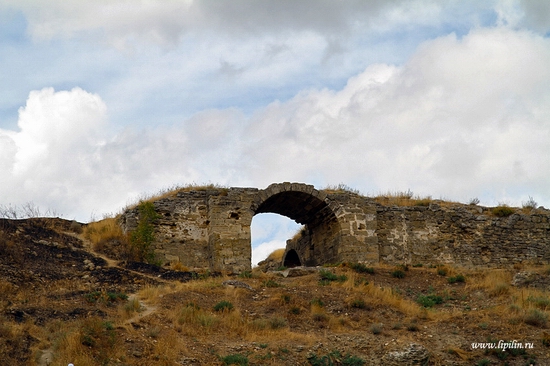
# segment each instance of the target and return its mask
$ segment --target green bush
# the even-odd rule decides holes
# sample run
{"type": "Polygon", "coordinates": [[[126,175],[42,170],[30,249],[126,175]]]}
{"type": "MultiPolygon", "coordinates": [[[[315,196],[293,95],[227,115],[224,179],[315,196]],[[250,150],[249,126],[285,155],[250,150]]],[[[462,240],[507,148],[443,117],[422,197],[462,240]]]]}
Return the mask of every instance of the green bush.
{"type": "Polygon", "coordinates": [[[545,309],[550,308],[550,299],[546,297],[537,297],[529,296],[526,300],[534,304],[537,308],[545,310],[545,309]]]}
{"type": "Polygon", "coordinates": [[[253,276],[251,271],[244,271],[239,274],[240,279],[241,278],[252,278],[253,276]]]}
{"type": "Polygon", "coordinates": [[[453,276],[448,278],[448,282],[451,284],[456,283],[463,283],[465,282],[465,278],[464,275],[460,274],[459,274],[455,276],[453,276]]]}
{"type": "Polygon", "coordinates": [[[405,277],[405,272],[402,270],[398,269],[391,272],[391,275],[396,278],[400,278],[401,279],[405,277]]]}
{"type": "Polygon", "coordinates": [[[483,360],[478,361],[477,366],[486,366],[490,365],[490,361],[486,359],[481,359],[483,360]]]}
{"type": "Polygon", "coordinates": [[[349,265],[355,272],[360,273],[364,273],[373,274],[375,273],[374,268],[370,267],[368,267],[365,265],[361,263],[352,263],[349,265]]]}
{"type": "Polygon", "coordinates": [[[547,325],[548,319],[548,315],[544,312],[540,310],[536,309],[531,309],[528,314],[526,314],[524,318],[524,322],[527,324],[539,327],[544,327],[547,325]]]}
{"type": "Polygon", "coordinates": [[[214,306],[214,310],[218,312],[228,312],[232,310],[233,310],[234,307],[232,303],[228,301],[224,300],[218,303],[214,306]]]}
{"type": "Polygon", "coordinates": [[[143,201],[138,204],[137,208],[139,213],[139,220],[136,229],[130,233],[130,239],[129,237],[130,244],[136,253],[137,259],[152,264],[160,266],[160,262],[156,257],[154,252],[153,243],[155,239],[155,233],[154,223],[161,217],[156,213],[153,202],[143,201]]]}
{"type": "Polygon", "coordinates": [[[443,298],[440,296],[432,294],[428,294],[430,295],[419,295],[417,299],[417,302],[421,305],[426,308],[430,308],[437,304],[439,304],[443,303],[443,298]]]}
{"type": "Polygon", "coordinates": [[[443,268],[439,268],[437,271],[437,274],[441,276],[446,276],[448,272],[447,273],[447,269],[443,268]]]}
{"type": "Polygon", "coordinates": [[[330,271],[326,270],[321,270],[319,273],[321,277],[320,282],[320,283],[324,285],[335,281],[340,282],[344,282],[347,280],[347,276],[343,275],[338,276],[330,271]]]}
{"type": "Polygon", "coordinates": [[[109,292],[94,291],[84,295],[87,302],[92,303],[100,302],[101,303],[110,304],[114,303],[118,301],[124,301],[128,299],[127,295],[123,293],[109,292]]]}
{"type": "Polygon", "coordinates": [[[367,306],[364,300],[360,299],[354,299],[350,304],[352,308],[364,309],[368,307],[367,306]]]}
{"type": "Polygon", "coordinates": [[[235,365],[246,366],[250,363],[247,357],[243,355],[239,354],[232,354],[221,358],[222,363],[223,361],[223,365],[235,365]]]}
{"type": "Polygon", "coordinates": [[[267,280],[262,283],[263,288],[264,287],[273,288],[282,287],[282,285],[275,281],[271,280],[267,280]]]}

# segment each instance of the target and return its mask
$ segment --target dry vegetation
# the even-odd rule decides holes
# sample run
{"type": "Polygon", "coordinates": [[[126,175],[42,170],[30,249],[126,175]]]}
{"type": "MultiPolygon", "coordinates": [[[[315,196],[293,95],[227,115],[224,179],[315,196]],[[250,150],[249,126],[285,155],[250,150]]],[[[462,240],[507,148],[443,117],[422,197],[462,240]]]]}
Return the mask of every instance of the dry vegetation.
{"type": "Polygon", "coordinates": [[[179,185],[175,185],[165,188],[159,190],[155,193],[151,194],[143,194],[137,199],[135,203],[130,204],[122,211],[136,207],[140,202],[153,202],[162,199],[175,196],[179,192],[201,191],[214,190],[219,191],[221,195],[227,195],[228,187],[219,184],[207,183],[200,184],[194,183],[189,184],[179,185]]]}
{"type": "MultiPolygon", "coordinates": [[[[400,349],[412,341],[424,345],[431,353],[429,365],[502,365],[549,364],[550,341],[548,317],[550,312],[549,268],[468,269],[449,266],[368,266],[352,263],[328,268],[306,276],[284,278],[277,272],[264,273],[258,269],[237,276],[203,273],[194,274],[188,282],[162,279],[156,275],[111,265],[89,253],[70,230],[70,223],[37,228],[33,225],[10,222],[0,230],[0,357],[6,365],[156,365],[313,365],[327,355],[342,355],[340,364],[357,365],[377,365],[382,356],[391,350],[400,349]],[[514,340],[533,343],[534,349],[502,353],[472,349],[471,343],[514,340]],[[222,285],[229,278],[248,284],[253,290],[222,285]],[[520,286],[510,284],[518,271],[530,274],[520,286]],[[85,261],[96,264],[92,271],[84,265],[85,261]]],[[[103,239],[95,240],[95,232],[110,233],[99,237],[119,237],[107,220],[100,225],[87,227],[83,234],[97,245],[103,239]]]]}

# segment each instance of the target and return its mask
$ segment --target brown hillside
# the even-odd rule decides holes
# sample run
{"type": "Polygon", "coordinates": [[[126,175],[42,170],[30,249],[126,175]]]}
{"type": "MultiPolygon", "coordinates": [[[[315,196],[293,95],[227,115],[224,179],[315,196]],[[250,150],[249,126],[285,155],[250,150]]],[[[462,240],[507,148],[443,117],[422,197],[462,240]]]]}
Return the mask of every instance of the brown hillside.
{"type": "Polygon", "coordinates": [[[407,364],[405,358],[427,361],[427,365],[550,365],[550,332],[548,328],[550,294],[547,290],[550,280],[547,268],[519,268],[507,270],[469,270],[443,266],[428,268],[419,264],[409,268],[379,267],[372,268],[351,264],[317,270],[299,277],[284,277],[278,272],[263,273],[259,270],[231,277],[219,274],[179,272],[131,262],[118,262],[90,250],[90,243],[82,238],[82,224],[58,219],[30,219],[26,220],[0,220],[0,356],[5,365],[136,365],[340,365],[378,365],[407,364]],[[500,340],[533,343],[533,349],[492,350],[488,351],[472,349],[472,342],[491,342],[500,340]]]}

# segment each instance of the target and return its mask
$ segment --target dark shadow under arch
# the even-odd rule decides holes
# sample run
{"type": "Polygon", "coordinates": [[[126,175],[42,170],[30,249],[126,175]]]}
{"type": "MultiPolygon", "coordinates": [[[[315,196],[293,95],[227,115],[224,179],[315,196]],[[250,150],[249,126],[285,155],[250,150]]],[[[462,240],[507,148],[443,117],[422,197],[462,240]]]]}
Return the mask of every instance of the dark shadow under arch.
{"type": "Polygon", "coordinates": [[[289,249],[291,250],[287,251],[284,257],[283,262],[283,266],[289,268],[297,267],[302,265],[301,261],[298,254],[295,249],[289,249]]]}

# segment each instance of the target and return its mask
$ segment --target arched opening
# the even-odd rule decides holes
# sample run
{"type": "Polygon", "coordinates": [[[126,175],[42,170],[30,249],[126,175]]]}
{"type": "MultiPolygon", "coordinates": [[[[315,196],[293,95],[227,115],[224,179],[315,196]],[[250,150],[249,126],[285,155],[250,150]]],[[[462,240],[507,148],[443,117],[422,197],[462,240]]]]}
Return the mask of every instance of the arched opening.
{"type": "Polygon", "coordinates": [[[254,215],[262,213],[276,213],[292,219],[298,223],[304,225],[299,234],[287,242],[286,251],[294,250],[301,265],[314,266],[327,263],[334,263],[338,261],[339,255],[339,246],[341,239],[341,233],[340,226],[335,214],[324,199],[322,194],[317,191],[311,193],[298,190],[275,191],[256,206],[254,215]]]}
{"type": "Polygon", "coordinates": [[[302,265],[298,253],[293,249],[289,249],[291,250],[287,251],[283,259],[283,266],[289,268],[297,267],[302,265]]]}
{"type": "MultiPolygon", "coordinates": [[[[259,262],[264,260],[277,249],[285,249],[287,240],[293,237],[296,233],[300,231],[302,226],[286,216],[272,213],[262,213],[254,216],[250,227],[252,248],[251,261],[252,267],[256,267],[259,262]]],[[[282,264],[282,254],[280,258],[282,264]]]]}

